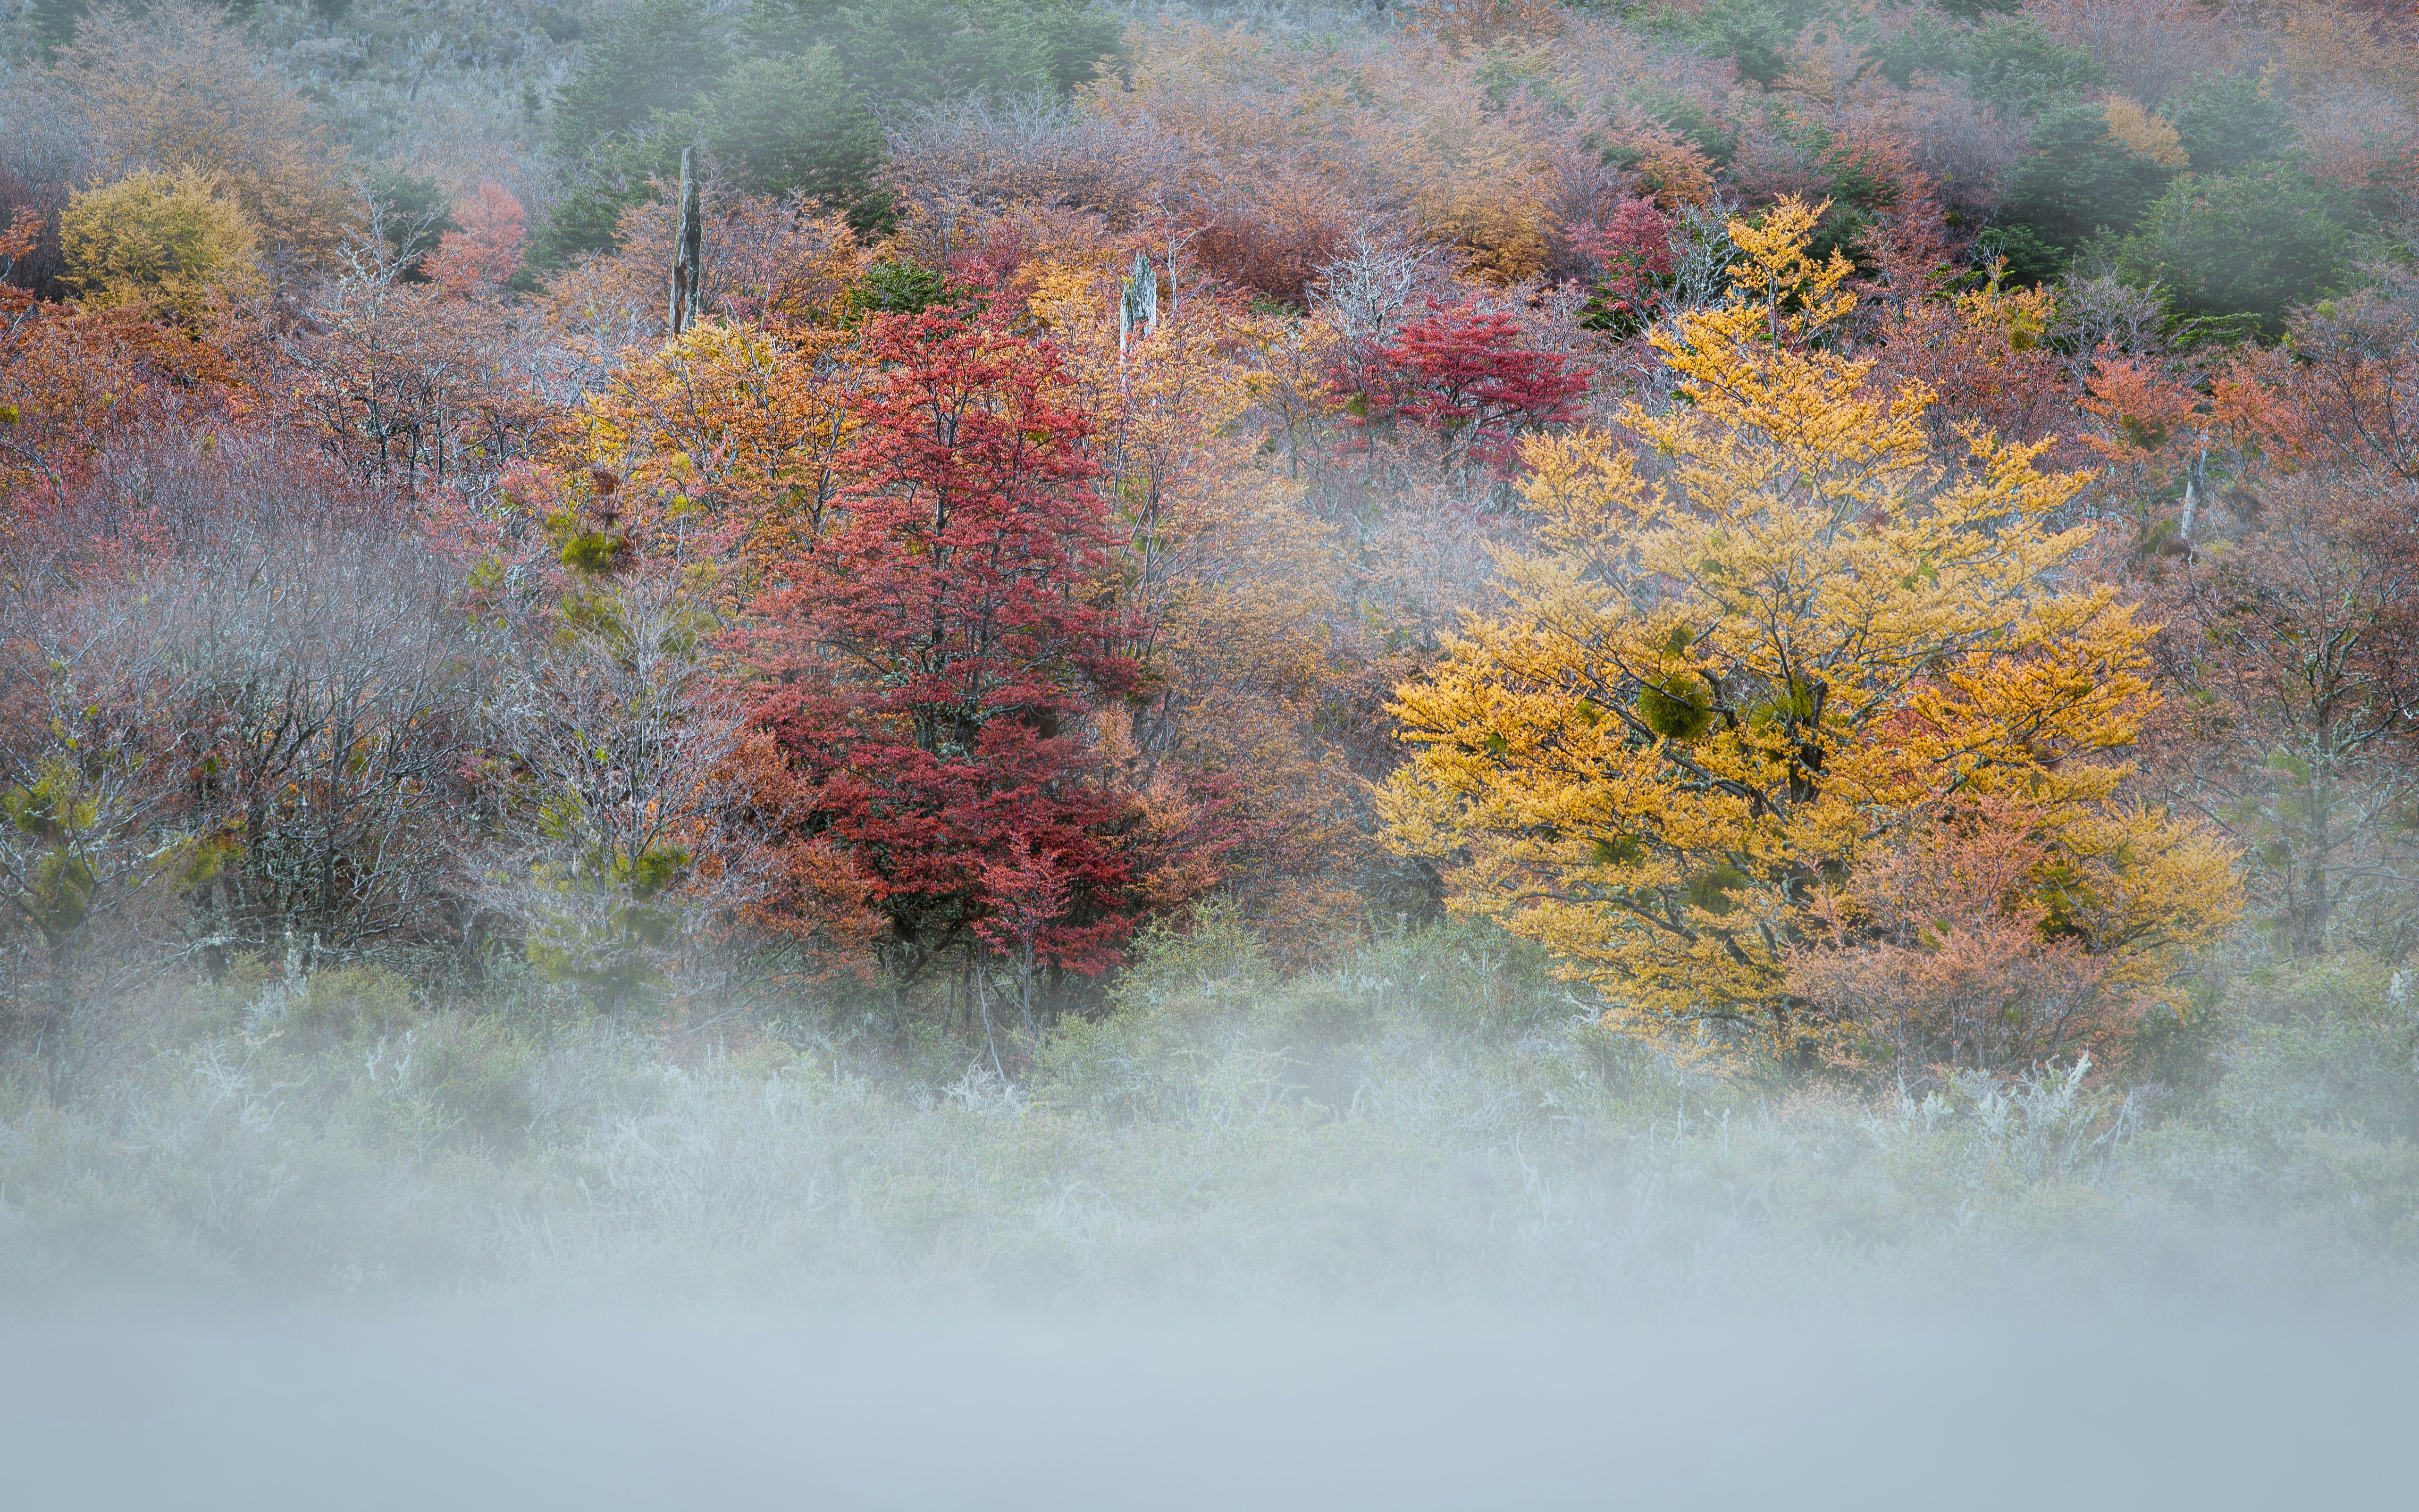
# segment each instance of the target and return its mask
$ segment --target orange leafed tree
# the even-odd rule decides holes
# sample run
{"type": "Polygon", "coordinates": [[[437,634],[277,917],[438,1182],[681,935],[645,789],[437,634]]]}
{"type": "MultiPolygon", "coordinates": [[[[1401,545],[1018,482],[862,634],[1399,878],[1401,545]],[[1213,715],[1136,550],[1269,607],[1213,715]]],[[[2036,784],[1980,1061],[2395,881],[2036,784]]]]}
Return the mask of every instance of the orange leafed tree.
{"type": "Polygon", "coordinates": [[[452,296],[498,296],[519,270],[527,238],[524,209],[517,198],[491,180],[482,184],[476,195],[457,208],[456,219],[462,229],[447,232],[424,263],[424,272],[452,296]]]}

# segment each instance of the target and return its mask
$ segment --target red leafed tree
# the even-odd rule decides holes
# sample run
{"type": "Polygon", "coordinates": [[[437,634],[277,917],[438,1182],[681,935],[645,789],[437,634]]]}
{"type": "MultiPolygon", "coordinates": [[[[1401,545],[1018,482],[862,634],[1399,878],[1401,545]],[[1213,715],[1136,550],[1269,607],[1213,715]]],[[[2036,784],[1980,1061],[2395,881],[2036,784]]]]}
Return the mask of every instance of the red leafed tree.
{"type": "Polygon", "coordinates": [[[501,292],[521,268],[526,239],[525,215],[523,205],[501,186],[490,181],[482,184],[476,195],[456,211],[462,229],[446,233],[426,261],[424,271],[452,296],[494,295],[501,292]]]}
{"type": "Polygon", "coordinates": [[[977,927],[982,940],[1011,957],[1019,971],[1022,1013],[1028,1032],[1033,1029],[1032,993],[1042,935],[1065,916],[1070,899],[1069,881],[1055,854],[1034,855],[1028,836],[1020,833],[1011,839],[1008,856],[985,863],[979,876],[990,913],[977,927]]]}
{"type": "Polygon", "coordinates": [[[1562,354],[1523,348],[1518,323],[1502,311],[1481,311],[1472,300],[1449,306],[1431,304],[1425,314],[1407,324],[1397,341],[1380,350],[1388,392],[1369,397],[1368,419],[1395,418],[1418,424],[1435,435],[1448,465],[1486,465],[1505,471],[1515,459],[1520,434],[1573,420],[1588,381],[1585,372],[1574,371],[1562,354]]]}
{"type": "Polygon", "coordinates": [[[1650,198],[1623,198],[1605,222],[1586,221],[1564,228],[1572,249],[1593,265],[1597,291],[1584,316],[1584,324],[1626,340],[1653,322],[1675,271],[1669,222],[1650,198]]]}
{"type": "Polygon", "coordinates": [[[1135,686],[1134,665],[1109,650],[1118,616],[1099,603],[1109,570],[1103,506],[1094,490],[1087,422],[1062,400],[1059,363],[1048,347],[952,311],[875,319],[862,335],[862,358],[875,376],[839,468],[850,481],[837,520],[778,569],[781,580],[764,595],[751,657],[760,674],[754,715],[783,750],[793,789],[777,806],[851,860],[885,926],[882,946],[903,975],[1002,929],[1034,964],[1090,975],[1110,964],[1148,898],[1118,841],[1135,805],[1108,785],[1083,736],[1089,711],[1135,686]],[[1010,856],[1047,858],[1051,886],[1037,892],[1023,868],[997,865],[1010,856]]]}

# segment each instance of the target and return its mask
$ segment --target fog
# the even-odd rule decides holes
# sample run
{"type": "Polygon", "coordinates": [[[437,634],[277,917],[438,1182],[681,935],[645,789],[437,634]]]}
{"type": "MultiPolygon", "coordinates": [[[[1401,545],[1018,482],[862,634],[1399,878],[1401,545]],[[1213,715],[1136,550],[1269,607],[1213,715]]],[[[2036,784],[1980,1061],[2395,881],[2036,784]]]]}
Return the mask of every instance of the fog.
{"type": "Polygon", "coordinates": [[[2414,1407],[2403,1062],[2378,1058],[2403,1021],[2242,1034],[2215,1089],[2142,1116],[2142,1096],[2064,1073],[1877,1099],[1703,1077],[1573,1022],[1509,1035],[1425,1014],[1487,1006],[1465,980],[1426,997],[1399,984],[1438,943],[1413,937],[1364,993],[1366,1011],[1316,1042],[1283,998],[1134,1003],[1016,1089],[970,1066],[947,1088],[824,1050],[665,1062],[654,1041],[593,1030],[526,1056],[488,1042],[471,1063],[494,1125],[407,1119],[464,1077],[458,1026],[424,1021],[366,1052],[217,1047],[155,1059],[76,1113],[26,1105],[1,1131],[1,1460],[12,1506],[1337,1508],[1877,1506],[2249,1507],[2396,1504],[2414,1407]]]}
{"type": "Polygon", "coordinates": [[[1626,1325],[1596,1316],[1039,1319],[1003,1317],[816,1320],[749,1316],[399,1319],[146,1313],[8,1321],[0,1424],[12,1504],[46,1508],[542,1508],[738,1507],[1100,1509],[1869,1506],[2248,1507],[2399,1505],[2408,1495],[2413,1331],[2405,1323],[2135,1314],[1990,1321],[1976,1318],[1677,1319],[1626,1325]]]}
{"type": "Polygon", "coordinates": [[[2413,1407],[2410,1001],[2372,966],[2267,976],[2211,1019],[2228,1038],[2196,1090],[2095,1081],[2085,1067],[1872,1089],[1693,1071],[1568,1011],[1550,978],[1474,965],[1484,933],[1416,931],[1360,950],[1354,971],[1250,992],[1206,993],[1204,953],[1240,947],[1231,927],[1207,926],[1138,960],[1124,1005],[1001,1082],[985,1058],[903,1062],[874,1046],[767,1042],[700,1055],[630,1029],[379,1008],[375,980],[339,973],[184,1004],[178,1044],[127,1047],[72,1100],[19,1099],[0,1124],[0,1460],[9,1504],[47,1507],[1343,1507],[2080,1505],[2201,1507],[2394,1504],[2413,1407]]]}

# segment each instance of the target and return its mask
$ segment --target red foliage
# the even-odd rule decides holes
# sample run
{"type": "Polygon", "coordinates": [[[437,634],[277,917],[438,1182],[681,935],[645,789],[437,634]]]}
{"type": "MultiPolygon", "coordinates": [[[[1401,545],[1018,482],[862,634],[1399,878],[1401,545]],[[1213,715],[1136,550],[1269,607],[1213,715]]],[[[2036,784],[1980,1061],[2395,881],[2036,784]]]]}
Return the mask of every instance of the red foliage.
{"type": "Polygon", "coordinates": [[[1212,275],[1227,283],[1299,307],[1310,304],[1310,287],[1350,238],[1348,208],[1331,187],[1306,176],[1272,172],[1249,183],[1250,193],[1227,193],[1215,201],[1189,244],[1189,258],[1212,275]]]}
{"type": "Polygon", "coordinates": [[[456,211],[463,229],[444,234],[436,252],[427,258],[424,271],[452,296],[494,295],[501,292],[521,268],[526,237],[524,208],[517,199],[493,181],[482,183],[478,194],[456,211]]]}
{"type": "Polygon", "coordinates": [[[910,972],[957,945],[994,912],[1031,907],[1031,889],[995,898],[997,858],[1014,853],[1049,856],[1065,890],[1047,919],[1025,921],[1037,961],[1087,974],[1110,964],[1142,902],[1116,835],[1132,806],[1104,784],[1080,728],[1096,703],[1134,687],[1135,667],[1108,649],[1117,617],[1094,600],[1108,569],[1103,507],[1093,487],[1087,421],[1060,399],[1058,360],[1046,347],[951,312],[879,318],[865,330],[862,351],[876,377],[840,469],[851,479],[840,520],[791,560],[759,607],[767,625],[749,649],[763,676],[753,713],[784,752],[796,792],[782,807],[844,854],[866,881],[867,903],[887,919],[887,948],[910,972]]]}
{"type": "Polygon", "coordinates": [[[1471,299],[1448,307],[1432,302],[1425,315],[1408,323],[1395,342],[1380,350],[1380,392],[1368,395],[1366,420],[1399,418],[1426,428],[1439,440],[1448,462],[1482,463],[1509,471],[1521,433],[1572,421],[1589,380],[1584,371],[1573,371],[1563,354],[1524,349],[1519,345],[1520,328],[1508,313],[1480,310],[1471,299]]]}
{"type": "Polygon", "coordinates": [[[1586,221],[1565,227],[1564,233],[1574,251],[1588,262],[1597,285],[1597,310],[1588,321],[1625,335],[1652,320],[1674,270],[1669,222],[1651,199],[1625,197],[1604,222],[1586,221]]]}

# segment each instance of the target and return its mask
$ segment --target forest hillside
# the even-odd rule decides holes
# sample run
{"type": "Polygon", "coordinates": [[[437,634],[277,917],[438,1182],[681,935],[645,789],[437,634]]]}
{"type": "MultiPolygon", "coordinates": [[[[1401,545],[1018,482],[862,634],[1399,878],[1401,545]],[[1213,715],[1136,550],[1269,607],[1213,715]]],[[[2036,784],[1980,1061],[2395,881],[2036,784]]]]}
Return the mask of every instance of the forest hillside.
{"type": "Polygon", "coordinates": [[[10,1287],[340,1295],[608,1287],[1076,1304],[1436,1297],[2319,1294],[2408,1301],[2419,1232],[2419,16],[2399,0],[1783,0],[1113,8],[1086,0],[0,1],[0,1273],[10,1287]]]}

